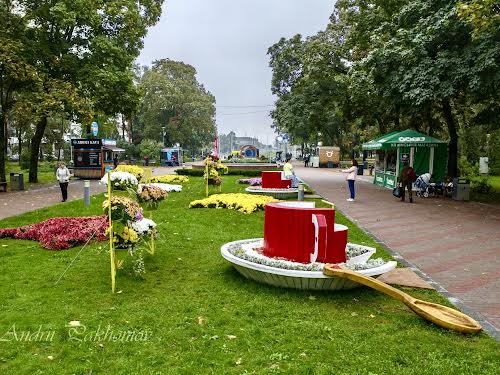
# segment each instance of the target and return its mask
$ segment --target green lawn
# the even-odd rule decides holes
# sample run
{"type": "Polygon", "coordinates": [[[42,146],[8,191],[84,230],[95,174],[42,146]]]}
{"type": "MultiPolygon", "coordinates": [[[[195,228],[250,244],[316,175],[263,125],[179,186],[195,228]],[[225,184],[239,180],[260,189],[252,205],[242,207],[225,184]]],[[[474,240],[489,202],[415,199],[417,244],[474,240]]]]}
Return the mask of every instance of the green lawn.
{"type": "MultiPolygon", "coordinates": [[[[466,336],[437,327],[421,319],[400,303],[366,288],[340,292],[313,292],[279,289],[247,280],[237,273],[219,254],[220,246],[229,241],[263,236],[263,212],[249,215],[227,210],[187,209],[189,201],[203,197],[202,179],[192,177],[182,193],[173,193],[154,215],[161,233],[156,256],[146,256],[147,273],[143,279],[135,278],[127,266],[117,274],[117,294],[110,292],[109,259],[105,243],[95,243],[86,248],[58,285],[54,283],[81,248],[58,252],[44,250],[35,242],[5,239],[0,240],[0,338],[0,374],[247,374],[276,373],[301,374],[496,374],[500,365],[500,345],[486,334],[466,336]],[[53,331],[53,341],[17,341],[5,332],[37,331],[40,326],[43,332],[53,331]],[[130,331],[146,341],[112,341],[108,327],[117,335],[130,331]],[[67,323],[76,319],[83,325],[76,332],[67,328],[67,323]]],[[[81,201],[70,202],[0,221],[0,227],[17,226],[56,216],[99,214],[103,195],[93,198],[91,207],[84,209],[81,201]]],[[[349,241],[376,246],[374,241],[337,213],[338,221],[350,225],[349,241]]],[[[412,296],[439,303],[447,303],[437,292],[410,290],[412,296]]],[[[223,192],[242,191],[245,186],[236,183],[238,176],[225,176],[223,192]]],[[[389,257],[380,247],[378,254],[389,257]]]]}
{"type": "MultiPolygon", "coordinates": [[[[472,191],[471,195],[471,199],[477,201],[488,203],[495,203],[500,204],[500,176],[488,176],[487,181],[492,186],[492,190],[489,194],[480,193],[472,191]]],[[[475,184],[483,178],[478,176],[472,179],[472,188],[475,184]]]]}
{"type": "Polygon", "coordinates": [[[500,176],[489,176],[488,179],[493,188],[496,192],[500,192],[500,176]]]}
{"type": "Polygon", "coordinates": [[[38,175],[38,184],[28,183],[29,173],[28,169],[22,169],[18,162],[10,161],[6,163],[6,177],[8,182],[10,183],[10,172],[16,173],[20,172],[24,174],[24,178],[25,188],[30,188],[38,185],[52,183],[56,183],[57,181],[55,175],[54,167],[53,166],[55,162],[42,162],[39,164],[38,175]]]}

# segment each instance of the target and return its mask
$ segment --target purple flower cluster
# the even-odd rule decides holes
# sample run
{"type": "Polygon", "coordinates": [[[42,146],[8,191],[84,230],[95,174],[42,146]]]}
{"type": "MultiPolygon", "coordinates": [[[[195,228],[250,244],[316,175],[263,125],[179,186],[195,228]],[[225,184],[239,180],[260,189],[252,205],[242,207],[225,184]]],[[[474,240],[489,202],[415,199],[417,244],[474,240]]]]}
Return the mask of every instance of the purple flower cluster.
{"type": "Polygon", "coordinates": [[[251,186],[257,186],[262,185],[262,178],[258,177],[256,178],[245,179],[241,179],[240,178],[239,183],[244,184],[248,184],[251,186]]]}

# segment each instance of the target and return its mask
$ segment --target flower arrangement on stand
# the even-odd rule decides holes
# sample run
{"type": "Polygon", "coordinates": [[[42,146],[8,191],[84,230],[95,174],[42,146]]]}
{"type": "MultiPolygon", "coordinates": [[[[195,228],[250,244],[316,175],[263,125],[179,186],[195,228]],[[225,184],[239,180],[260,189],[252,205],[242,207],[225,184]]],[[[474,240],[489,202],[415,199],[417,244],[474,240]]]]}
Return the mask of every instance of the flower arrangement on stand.
{"type": "MultiPolygon", "coordinates": [[[[136,275],[141,275],[146,272],[144,260],[144,253],[145,251],[151,254],[155,254],[155,240],[157,236],[156,223],[151,219],[143,217],[143,208],[136,202],[129,197],[121,196],[112,196],[111,181],[111,173],[108,177],[108,199],[103,202],[103,209],[108,215],[109,224],[108,229],[111,270],[112,287],[112,291],[115,292],[115,285],[116,271],[123,266],[125,259],[118,259],[118,255],[115,250],[118,249],[126,250],[126,254],[131,258],[133,270],[136,275]]],[[[134,190],[135,197],[140,201],[152,208],[156,207],[162,200],[166,198],[167,193],[156,187],[146,187],[146,185],[139,190],[134,190]]]]}
{"type": "Polygon", "coordinates": [[[204,160],[205,170],[204,177],[206,184],[206,194],[208,197],[208,186],[210,185],[219,186],[219,191],[221,191],[220,187],[222,183],[221,175],[228,173],[228,167],[221,163],[218,157],[214,155],[211,155],[204,160]]]}
{"type": "Polygon", "coordinates": [[[148,210],[157,209],[160,202],[167,198],[168,194],[165,190],[157,186],[148,184],[146,185],[140,185],[137,191],[137,198],[138,202],[144,204],[148,210]]]}
{"type": "Polygon", "coordinates": [[[111,188],[114,190],[122,190],[137,189],[138,183],[138,179],[132,174],[128,172],[114,171],[106,173],[100,181],[101,184],[108,185],[108,174],[110,179],[111,188]]]}

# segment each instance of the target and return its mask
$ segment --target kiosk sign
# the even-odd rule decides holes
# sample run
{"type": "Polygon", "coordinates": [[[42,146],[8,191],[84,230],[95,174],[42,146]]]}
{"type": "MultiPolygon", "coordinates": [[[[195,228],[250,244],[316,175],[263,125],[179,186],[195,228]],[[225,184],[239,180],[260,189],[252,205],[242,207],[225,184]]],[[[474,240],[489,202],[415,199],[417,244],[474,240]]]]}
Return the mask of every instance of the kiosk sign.
{"type": "Polygon", "coordinates": [[[97,136],[98,132],[98,123],[94,121],[91,125],[91,129],[93,136],[97,136]]]}

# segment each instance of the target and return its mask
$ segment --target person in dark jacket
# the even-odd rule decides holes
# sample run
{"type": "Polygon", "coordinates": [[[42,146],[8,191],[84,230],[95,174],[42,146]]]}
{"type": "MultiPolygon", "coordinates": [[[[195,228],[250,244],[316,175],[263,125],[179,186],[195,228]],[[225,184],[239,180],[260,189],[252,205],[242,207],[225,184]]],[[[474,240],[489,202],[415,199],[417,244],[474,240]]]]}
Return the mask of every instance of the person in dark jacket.
{"type": "Polygon", "coordinates": [[[399,181],[401,185],[402,190],[401,201],[405,202],[405,191],[407,188],[410,203],[413,203],[412,192],[412,185],[413,183],[416,179],[416,174],[413,168],[406,162],[405,162],[399,178],[399,181]]]}

